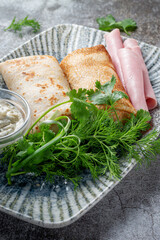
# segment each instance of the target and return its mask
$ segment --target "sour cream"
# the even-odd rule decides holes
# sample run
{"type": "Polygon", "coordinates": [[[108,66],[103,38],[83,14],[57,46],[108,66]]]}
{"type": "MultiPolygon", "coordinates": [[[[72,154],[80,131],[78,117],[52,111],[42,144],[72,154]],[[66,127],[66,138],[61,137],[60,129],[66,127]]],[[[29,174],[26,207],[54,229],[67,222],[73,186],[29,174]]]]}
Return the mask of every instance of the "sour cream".
{"type": "Polygon", "coordinates": [[[17,130],[22,126],[24,122],[24,118],[21,111],[14,105],[6,101],[7,100],[0,99],[0,137],[3,137],[8,135],[16,131],[17,130]]]}

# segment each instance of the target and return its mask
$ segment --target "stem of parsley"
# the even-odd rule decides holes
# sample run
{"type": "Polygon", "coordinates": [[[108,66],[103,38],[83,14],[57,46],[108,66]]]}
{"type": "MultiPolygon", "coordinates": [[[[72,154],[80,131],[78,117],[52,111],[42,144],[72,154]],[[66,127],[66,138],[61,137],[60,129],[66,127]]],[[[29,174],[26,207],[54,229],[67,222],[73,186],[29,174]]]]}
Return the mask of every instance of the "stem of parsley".
{"type": "MultiPolygon", "coordinates": [[[[14,156],[13,154],[10,159],[8,167],[8,171],[10,171],[12,165],[12,161],[14,156]]],[[[8,179],[8,184],[11,185],[11,176],[9,176],[8,179]]]]}
{"type": "Polygon", "coordinates": [[[11,174],[11,176],[16,176],[24,174],[26,174],[26,172],[19,172],[11,174]]]}

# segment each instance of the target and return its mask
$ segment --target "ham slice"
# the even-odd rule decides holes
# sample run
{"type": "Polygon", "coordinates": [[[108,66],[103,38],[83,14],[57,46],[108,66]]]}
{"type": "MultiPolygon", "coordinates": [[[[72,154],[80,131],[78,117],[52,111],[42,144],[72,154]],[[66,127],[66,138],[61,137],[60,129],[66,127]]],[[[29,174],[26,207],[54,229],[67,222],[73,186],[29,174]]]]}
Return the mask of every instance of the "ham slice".
{"type": "Polygon", "coordinates": [[[149,76],[147,68],[144,62],[140,47],[138,46],[138,42],[134,39],[128,39],[124,41],[124,46],[125,48],[129,48],[135,53],[138,55],[143,72],[144,85],[144,89],[146,101],[147,105],[149,110],[154,109],[157,105],[157,103],[155,95],[149,79],[149,76]]]}
{"type": "Polygon", "coordinates": [[[107,46],[107,50],[109,54],[111,57],[113,64],[120,79],[126,91],[126,89],[125,83],[122,72],[120,65],[119,59],[117,53],[119,49],[123,48],[123,44],[119,29],[114,29],[113,31],[104,35],[107,46]]]}
{"type": "Polygon", "coordinates": [[[138,66],[140,66],[141,62],[138,55],[134,53],[131,49],[125,48],[123,48],[118,50],[118,55],[120,62],[120,64],[125,82],[127,91],[130,97],[130,99],[132,103],[136,110],[142,109],[147,110],[149,110],[148,109],[145,98],[144,91],[144,87],[143,74],[142,69],[138,66]]]}

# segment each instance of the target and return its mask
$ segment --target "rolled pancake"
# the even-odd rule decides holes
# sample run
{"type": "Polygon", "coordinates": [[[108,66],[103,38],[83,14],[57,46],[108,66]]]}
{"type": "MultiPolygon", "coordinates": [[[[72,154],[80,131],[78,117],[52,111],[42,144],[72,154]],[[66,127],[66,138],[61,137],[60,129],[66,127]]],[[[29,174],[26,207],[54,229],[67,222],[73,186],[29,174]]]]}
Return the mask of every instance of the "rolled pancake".
{"type": "MultiPolygon", "coordinates": [[[[51,56],[44,55],[42,56],[32,56],[24,57],[6,61],[7,62],[0,63],[0,71],[8,88],[9,89],[16,92],[24,97],[28,102],[30,106],[31,110],[31,121],[32,123],[39,117],[48,109],[52,106],[67,100],[70,99],[66,96],[66,92],[70,91],[70,88],[66,78],[56,58],[51,56]]],[[[69,114],[70,110],[69,105],[65,105],[62,107],[58,107],[62,114],[69,114]]],[[[55,112],[54,110],[47,114],[46,118],[50,117],[55,112]]]]}
{"type": "MultiPolygon", "coordinates": [[[[111,80],[113,74],[116,78],[116,82],[113,91],[121,91],[126,93],[120,80],[112,63],[112,61],[107,51],[103,45],[98,45],[93,47],[88,48],[84,48],[76,50],[66,56],[62,61],[60,65],[64,72],[67,78],[71,88],[78,89],[80,88],[93,89],[95,88],[95,82],[98,80],[103,84],[111,80]]],[[[136,111],[129,99],[122,98],[117,102],[116,107],[120,119],[126,118],[131,113],[136,113],[136,111]]]]}

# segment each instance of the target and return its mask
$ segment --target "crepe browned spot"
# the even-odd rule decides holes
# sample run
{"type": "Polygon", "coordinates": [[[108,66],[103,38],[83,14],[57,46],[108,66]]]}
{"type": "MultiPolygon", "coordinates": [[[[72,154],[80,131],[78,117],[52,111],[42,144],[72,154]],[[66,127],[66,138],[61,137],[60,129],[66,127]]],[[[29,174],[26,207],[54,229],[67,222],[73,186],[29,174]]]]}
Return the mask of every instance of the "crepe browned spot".
{"type": "MultiPolygon", "coordinates": [[[[112,63],[112,61],[107,51],[103,45],[99,45],[92,47],[88,48],[84,48],[76,50],[66,56],[62,61],[60,65],[64,72],[72,89],[86,88],[87,89],[95,89],[95,82],[98,80],[103,84],[111,80],[112,75],[116,76],[116,83],[114,87],[113,91],[121,91],[126,93],[120,80],[112,63]]],[[[116,107],[120,120],[127,116],[127,113],[136,113],[136,111],[129,99],[122,98],[117,102],[116,107]]]]}
{"type": "MultiPolygon", "coordinates": [[[[8,88],[9,89],[16,92],[24,97],[28,102],[31,108],[31,117],[32,123],[39,117],[48,109],[52,106],[67,100],[70,99],[66,96],[66,92],[70,91],[70,88],[66,78],[56,58],[51,56],[43,55],[45,56],[32,56],[24,57],[6,61],[7,62],[0,63],[0,71],[8,88]]],[[[69,104],[68,106],[64,105],[64,107],[60,107],[61,114],[69,115],[70,111],[69,104]]],[[[54,111],[47,114],[46,118],[50,117],[54,111]]]]}

